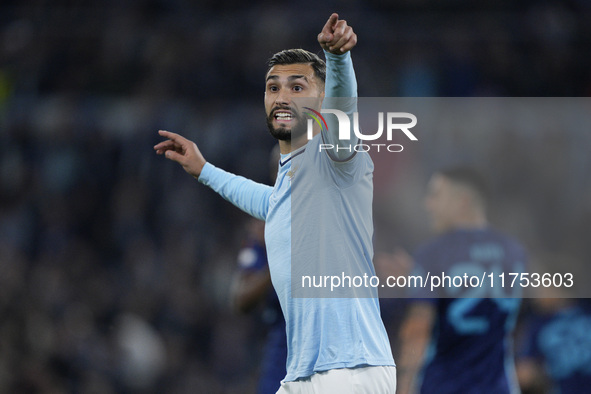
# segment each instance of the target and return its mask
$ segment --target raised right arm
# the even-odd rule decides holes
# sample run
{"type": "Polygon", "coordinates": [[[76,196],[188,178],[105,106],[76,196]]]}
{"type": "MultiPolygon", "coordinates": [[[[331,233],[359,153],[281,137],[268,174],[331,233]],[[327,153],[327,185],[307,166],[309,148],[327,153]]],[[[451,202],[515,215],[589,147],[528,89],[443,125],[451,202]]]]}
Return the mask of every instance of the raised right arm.
{"type": "MultiPolygon", "coordinates": [[[[345,20],[339,20],[338,14],[333,13],[326,23],[318,37],[318,41],[325,53],[326,63],[325,98],[323,109],[337,109],[345,113],[351,121],[353,112],[357,111],[357,83],[350,52],[357,42],[357,36],[345,20]]],[[[323,133],[323,142],[334,147],[330,150],[326,150],[330,158],[337,162],[349,161],[355,154],[352,147],[359,142],[351,130],[350,139],[344,140],[339,139],[339,124],[334,115],[325,117],[328,128],[327,133],[323,133]]]]}

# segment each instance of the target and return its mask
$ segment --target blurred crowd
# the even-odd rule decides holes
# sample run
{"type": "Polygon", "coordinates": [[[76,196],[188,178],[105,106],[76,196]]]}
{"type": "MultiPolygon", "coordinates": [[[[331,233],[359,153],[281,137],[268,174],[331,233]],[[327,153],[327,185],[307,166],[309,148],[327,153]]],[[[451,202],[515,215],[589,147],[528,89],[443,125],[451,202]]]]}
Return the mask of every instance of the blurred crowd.
{"type": "MultiPolygon", "coordinates": [[[[266,59],[281,49],[298,46],[319,52],[316,36],[329,15],[335,10],[355,28],[360,40],[353,54],[361,96],[588,96],[591,92],[591,2],[586,0],[558,1],[437,1],[433,0],[317,2],[282,3],[259,1],[118,0],[94,1],[7,0],[0,5],[0,392],[39,393],[190,393],[244,393],[254,388],[263,338],[256,320],[234,314],[229,307],[229,289],[236,267],[236,254],[245,240],[245,215],[193,180],[178,167],[153,153],[158,128],[174,131],[196,140],[207,159],[220,167],[262,182],[270,182],[269,155],[274,142],[265,129],[262,97],[266,59]]],[[[590,258],[591,249],[583,234],[591,234],[591,185],[589,181],[588,134],[562,137],[558,129],[543,136],[476,146],[490,160],[502,156],[494,183],[497,189],[508,191],[497,211],[532,250],[532,255],[569,260],[590,258]],[[566,190],[555,186],[574,170],[566,190]],[[524,155],[538,152],[519,169],[524,155]]],[[[414,219],[400,213],[377,225],[388,229],[395,243],[411,248],[423,234],[405,238],[405,230],[414,219]]],[[[438,163],[414,158],[407,166],[416,186],[425,180],[438,163]]],[[[439,154],[458,154],[450,145],[439,154]]],[[[409,187],[398,198],[411,198],[409,187]]]]}

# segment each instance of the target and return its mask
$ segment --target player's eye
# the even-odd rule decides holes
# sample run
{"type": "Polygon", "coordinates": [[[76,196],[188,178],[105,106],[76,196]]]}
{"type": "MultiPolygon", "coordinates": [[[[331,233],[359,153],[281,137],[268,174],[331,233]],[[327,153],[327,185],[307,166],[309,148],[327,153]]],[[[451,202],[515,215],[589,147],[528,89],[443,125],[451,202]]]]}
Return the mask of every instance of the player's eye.
{"type": "Polygon", "coordinates": [[[299,85],[295,85],[293,88],[294,91],[299,92],[303,91],[303,87],[299,85]]]}
{"type": "Polygon", "coordinates": [[[277,92],[279,90],[277,86],[273,85],[270,85],[268,88],[269,91],[273,92],[277,92]]]}

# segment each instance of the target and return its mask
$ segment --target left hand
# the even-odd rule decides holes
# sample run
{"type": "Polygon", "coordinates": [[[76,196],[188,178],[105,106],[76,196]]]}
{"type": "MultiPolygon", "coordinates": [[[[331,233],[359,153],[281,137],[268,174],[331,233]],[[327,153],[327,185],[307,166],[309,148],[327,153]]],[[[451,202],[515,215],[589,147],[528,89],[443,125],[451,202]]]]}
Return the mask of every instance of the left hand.
{"type": "Polygon", "coordinates": [[[159,135],[168,139],[157,144],[153,147],[157,154],[164,154],[165,157],[182,165],[186,172],[198,179],[206,161],[195,143],[177,134],[162,130],[159,130],[159,135]]]}
{"type": "Polygon", "coordinates": [[[318,42],[324,50],[333,54],[341,55],[351,50],[357,44],[357,36],[353,31],[352,27],[347,25],[346,20],[339,20],[339,17],[337,13],[333,13],[329,18],[322,30],[318,36],[318,42]]]}

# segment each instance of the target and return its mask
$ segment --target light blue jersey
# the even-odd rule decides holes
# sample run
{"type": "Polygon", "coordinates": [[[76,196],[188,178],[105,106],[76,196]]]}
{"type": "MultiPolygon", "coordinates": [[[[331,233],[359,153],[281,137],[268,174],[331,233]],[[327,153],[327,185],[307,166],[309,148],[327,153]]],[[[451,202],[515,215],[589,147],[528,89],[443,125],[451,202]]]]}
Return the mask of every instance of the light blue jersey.
{"type": "MultiPolygon", "coordinates": [[[[367,153],[329,155],[318,148],[325,138],[329,140],[335,136],[318,134],[303,147],[287,155],[282,155],[275,184],[273,188],[225,172],[208,163],[203,169],[199,181],[211,187],[223,197],[255,217],[266,220],[265,235],[271,277],[285,317],[288,345],[287,374],[284,381],[293,381],[325,370],[363,366],[394,366],[387,334],[380,316],[378,298],[369,296],[341,298],[292,296],[292,281],[299,283],[298,275],[313,275],[319,272],[337,275],[373,275],[372,216],[373,187],[372,182],[373,163],[367,153]]],[[[326,95],[351,96],[356,93],[356,85],[349,53],[343,56],[327,55],[326,95]]]]}

